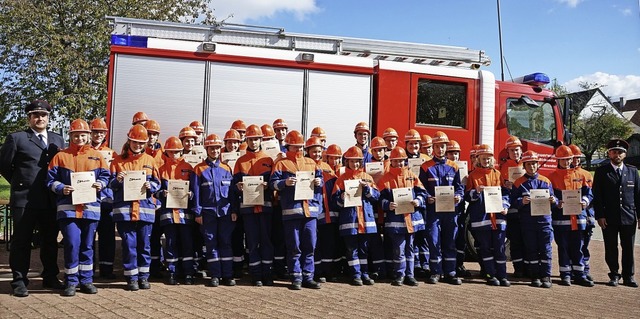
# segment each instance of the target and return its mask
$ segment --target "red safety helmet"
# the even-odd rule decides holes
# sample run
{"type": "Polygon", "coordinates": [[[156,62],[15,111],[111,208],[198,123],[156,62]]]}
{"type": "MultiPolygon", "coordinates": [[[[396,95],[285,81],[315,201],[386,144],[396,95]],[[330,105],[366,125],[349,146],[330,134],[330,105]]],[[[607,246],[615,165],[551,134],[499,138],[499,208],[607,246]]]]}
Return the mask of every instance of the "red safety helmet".
{"type": "Polygon", "coordinates": [[[436,131],[432,139],[433,144],[448,143],[449,143],[449,141],[448,137],[445,133],[441,131],[436,131]]]}
{"type": "Polygon", "coordinates": [[[332,144],[328,146],[326,151],[326,155],[329,156],[341,157],[342,156],[342,152],[340,147],[339,146],[335,144],[332,144]]]}
{"type": "Polygon", "coordinates": [[[160,132],[160,127],[157,121],[153,120],[148,120],[144,125],[148,132],[157,133],[159,134],[160,132]]]}
{"type": "Polygon", "coordinates": [[[368,133],[370,133],[370,129],[368,124],[365,122],[361,122],[357,123],[354,129],[354,133],[356,133],[360,131],[365,131],[368,133]]]}
{"type": "Polygon", "coordinates": [[[573,158],[573,154],[570,147],[569,147],[565,145],[560,145],[556,150],[555,155],[556,159],[571,159],[573,158]]]}
{"type": "Polygon", "coordinates": [[[239,133],[235,130],[233,129],[231,129],[227,131],[224,136],[224,141],[231,140],[241,141],[241,137],[239,133]]]}
{"type": "Polygon", "coordinates": [[[385,148],[387,147],[386,143],[383,138],[379,137],[375,137],[371,140],[370,147],[372,149],[385,148]]]}
{"type": "Polygon", "coordinates": [[[241,131],[246,131],[246,125],[243,120],[237,119],[239,120],[234,121],[231,126],[231,129],[233,129],[240,132],[241,131]]]}
{"type": "Polygon", "coordinates": [[[288,129],[288,126],[286,122],[282,119],[279,118],[274,121],[272,126],[274,130],[275,129],[286,128],[288,129]]]}
{"type": "Polygon", "coordinates": [[[204,133],[204,125],[200,122],[196,120],[197,121],[192,121],[189,125],[190,127],[194,129],[195,132],[199,134],[204,133]]]}
{"type": "Polygon", "coordinates": [[[362,160],[364,156],[362,151],[359,147],[355,146],[351,146],[344,154],[344,158],[347,159],[357,159],[362,160]]]}
{"type": "Polygon", "coordinates": [[[105,121],[100,118],[95,118],[97,119],[92,120],[89,125],[91,131],[108,131],[108,129],[105,121]]]}
{"type": "Polygon", "coordinates": [[[142,111],[135,113],[132,119],[132,125],[134,125],[140,122],[144,121],[148,121],[149,119],[145,112],[140,112],[142,111]]]}
{"type": "Polygon", "coordinates": [[[183,150],[183,145],[181,141],[178,137],[172,136],[171,136],[165,141],[164,150],[167,151],[179,151],[183,150]]]}
{"type": "Polygon", "coordinates": [[[454,151],[461,151],[461,150],[460,146],[458,142],[454,140],[450,140],[448,144],[447,145],[447,152],[454,151]]]}
{"type": "Polygon", "coordinates": [[[421,137],[421,143],[420,141],[421,147],[428,147],[432,145],[433,143],[431,136],[424,134],[421,137]]]}
{"type": "Polygon", "coordinates": [[[311,132],[311,136],[314,137],[318,137],[321,139],[325,139],[326,141],[327,136],[325,130],[320,127],[315,127],[311,132]]]}
{"type": "Polygon", "coordinates": [[[411,130],[407,131],[404,137],[404,139],[406,142],[411,141],[416,141],[420,142],[421,140],[420,134],[417,130],[413,129],[409,129],[411,130]]]}
{"type": "Polygon", "coordinates": [[[571,145],[569,145],[569,146],[574,157],[581,157],[585,155],[581,152],[581,150],[577,145],[573,144],[571,145]]]}
{"type": "Polygon", "coordinates": [[[246,133],[245,137],[248,138],[257,138],[257,137],[261,138],[264,136],[260,127],[254,124],[253,124],[246,128],[246,133]]]}
{"type": "Polygon", "coordinates": [[[491,146],[487,144],[481,144],[483,145],[479,145],[477,149],[475,154],[479,156],[480,155],[491,155],[491,157],[494,153],[493,150],[491,146]]]}
{"type": "Polygon", "coordinates": [[[268,124],[265,124],[261,126],[261,130],[264,138],[271,138],[275,137],[275,133],[273,128],[272,126],[268,124]]]}
{"type": "Polygon", "coordinates": [[[303,135],[298,131],[297,130],[293,130],[289,132],[286,134],[284,141],[286,145],[297,146],[304,146],[305,143],[303,135]]]}
{"type": "Polygon", "coordinates": [[[521,142],[518,137],[514,136],[510,136],[507,140],[505,144],[505,149],[508,149],[514,147],[521,147],[523,146],[521,142]]]}
{"type": "Polygon", "coordinates": [[[69,133],[76,132],[84,132],[89,133],[92,131],[91,130],[89,126],[85,120],[81,119],[76,119],[71,122],[70,125],[69,133]]]}
{"type": "Polygon", "coordinates": [[[525,152],[522,155],[520,162],[524,163],[525,162],[529,162],[533,161],[537,162],[540,160],[538,154],[535,152],[530,150],[525,152]]]}
{"type": "MultiPolygon", "coordinates": [[[[207,136],[204,142],[204,147],[220,146],[221,148],[223,145],[223,141],[220,139],[218,135],[214,134],[211,134],[207,136]]],[[[236,134],[238,134],[237,131],[236,134]]]]}
{"type": "Polygon", "coordinates": [[[304,148],[306,149],[311,147],[318,146],[322,147],[322,142],[320,138],[316,136],[311,136],[305,143],[304,148]]]}
{"type": "Polygon", "coordinates": [[[399,136],[397,132],[394,128],[390,127],[386,129],[385,129],[383,133],[383,139],[385,139],[388,137],[394,137],[399,138],[399,136]]]}
{"type": "Polygon", "coordinates": [[[407,159],[407,156],[406,152],[403,148],[399,147],[395,147],[395,148],[391,150],[389,157],[390,160],[405,159],[407,159]]]}
{"type": "Polygon", "coordinates": [[[197,138],[197,134],[194,129],[189,126],[182,128],[179,133],[179,138],[182,139],[188,137],[190,137],[197,138]]]}
{"type": "Polygon", "coordinates": [[[134,124],[130,129],[127,136],[130,141],[140,142],[144,143],[148,142],[148,133],[146,129],[143,125],[138,124],[134,124]]]}

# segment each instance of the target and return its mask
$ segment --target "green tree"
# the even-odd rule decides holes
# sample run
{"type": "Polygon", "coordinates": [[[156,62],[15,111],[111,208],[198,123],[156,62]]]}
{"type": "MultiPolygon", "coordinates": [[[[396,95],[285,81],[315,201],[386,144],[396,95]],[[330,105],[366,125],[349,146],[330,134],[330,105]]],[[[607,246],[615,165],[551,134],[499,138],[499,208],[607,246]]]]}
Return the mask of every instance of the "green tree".
{"type": "Polygon", "coordinates": [[[53,106],[52,123],[54,127],[66,126],[69,119],[78,118],[91,119],[98,116],[104,116],[107,96],[107,81],[106,77],[109,57],[110,26],[104,16],[122,16],[155,20],[193,22],[199,21],[210,22],[216,20],[209,8],[209,0],[120,0],[116,1],[102,0],[52,0],[46,1],[0,0],[0,76],[0,119],[4,122],[0,129],[1,136],[24,126],[25,121],[22,109],[27,102],[36,98],[47,99],[53,106]]]}
{"type": "Polygon", "coordinates": [[[587,169],[590,169],[593,154],[605,145],[611,138],[616,137],[626,139],[631,135],[633,130],[630,126],[628,121],[612,113],[604,111],[600,113],[595,113],[590,117],[582,119],[576,120],[574,127],[574,136],[573,143],[580,147],[586,158],[587,169]]]}

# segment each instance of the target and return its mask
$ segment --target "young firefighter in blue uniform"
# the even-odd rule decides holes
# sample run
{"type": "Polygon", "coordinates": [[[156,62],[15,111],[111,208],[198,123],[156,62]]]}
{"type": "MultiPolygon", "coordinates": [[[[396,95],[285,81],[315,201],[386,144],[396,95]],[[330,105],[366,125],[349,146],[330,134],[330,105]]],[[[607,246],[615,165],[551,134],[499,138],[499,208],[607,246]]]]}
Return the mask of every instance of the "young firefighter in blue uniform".
{"type": "MultiPolygon", "coordinates": [[[[596,223],[593,207],[592,208],[592,201],[586,209],[587,218],[587,222],[584,233],[582,250],[583,254],[584,272],[587,280],[593,281],[590,272],[590,256],[589,245],[596,223]]],[[[573,154],[572,165],[590,189],[592,188],[593,180],[592,174],[588,171],[582,168],[581,160],[584,155],[577,145],[571,144],[573,145],[569,145],[573,154]]]]}
{"type": "Polygon", "coordinates": [[[518,210],[520,217],[522,232],[524,239],[524,258],[525,264],[528,268],[528,273],[531,277],[531,286],[536,287],[550,288],[552,284],[550,279],[551,273],[552,249],[551,244],[553,240],[553,232],[551,222],[551,207],[547,214],[538,216],[531,214],[531,195],[530,190],[535,189],[547,189],[550,195],[549,199],[551,206],[555,206],[556,200],[551,183],[549,179],[539,174],[539,159],[538,154],[533,151],[527,151],[523,153],[520,161],[524,166],[526,173],[515,181],[511,193],[511,202],[518,210]]]}
{"type": "Polygon", "coordinates": [[[57,219],[63,236],[65,273],[65,288],[61,296],[75,296],[76,288],[80,284],[80,292],[91,294],[98,293],[93,283],[93,247],[97,225],[100,218],[100,206],[98,192],[107,186],[110,175],[106,163],[99,152],[93,149],[89,143],[90,127],[84,120],[78,119],[71,122],[69,133],[70,137],[69,147],[56,154],[49,164],[49,169],[46,181],[49,188],[56,194],[57,210],[57,219]],[[72,195],[75,190],[72,186],[72,173],[92,172],[95,179],[90,186],[96,189],[96,201],[73,205],[72,195]]]}
{"type": "MultiPolygon", "coordinates": [[[[465,268],[464,263],[466,256],[466,243],[467,227],[466,222],[468,215],[468,211],[466,211],[464,203],[457,206],[457,213],[459,214],[458,221],[458,232],[456,238],[456,248],[457,252],[456,263],[456,273],[458,277],[470,277],[471,273],[465,268]]],[[[460,160],[460,155],[461,149],[459,143],[451,139],[447,146],[447,150],[446,155],[448,159],[455,162],[460,160]]],[[[466,180],[462,179],[461,183],[466,186],[466,180]]]]}
{"type": "MultiPolygon", "coordinates": [[[[507,226],[506,233],[510,243],[510,255],[514,270],[514,277],[525,277],[526,271],[523,256],[524,253],[522,228],[520,224],[520,216],[515,208],[508,209],[507,220],[507,226]]],[[[523,150],[521,141],[515,136],[510,136],[505,143],[505,147],[508,157],[506,161],[500,165],[501,174],[504,185],[509,192],[513,187],[513,183],[510,179],[509,172],[510,168],[522,167],[521,158],[523,150]]]]}
{"type": "Polygon", "coordinates": [[[159,175],[161,184],[160,190],[156,193],[156,198],[160,199],[162,204],[158,216],[158,224],[162,227],[162,231],[165,235],[166,239],[166,252],[165,259],[169,274],[168,285],[177,285],[177,266],[179,261],[181,261],[181,269],[184,274],[184,284],[189,285],[194,284],[194,258],[193,237],[194,213],[188,208],[167,208],[167,195],[169,187],[169,181],[174,180],[188,181],[193,171],[192,166],[183,159],[181,153],[183,149],[182,143],[176,136],[171,136],[166,141],[164,147],[164,163],[159,169],[159,175]]]}
{"type": "Polygon", "coordinates": [[[261,128],[256,125],[248,125],[245,136],[247,145],[246,154],[238,159],[235,165],[231,192],[232,196],[233,214],[237,212],[242,215],[249,258],[249,272],[254,286],[273,286],[272,270],[274,249],[271,241],[272,227],[272,194],[267,187],[273,164],[273,159],[261,150],[261,143],[263,135],[261,128]],[[245,186],[243,180],[244,176],[262,176],[263,180],[260,186],[264,188],[264,200],[262,205],[244,205],[242,192],[245,186]]]}
{"type": "MultiPolygon", "coordinates": [[[[371,239],[369,243],[371,253],[369,256],[370,267],[369,267],[371,279],[375,280],[379,278],[383,278],[387,273],[387,268],[390,272],[393,267],[390,242],[383,242],[384,226],[384,214],[380,206],[374,207],[374,214],[377,225],[377,233],[371,235],[371,239]]],[[[377,181],[389,170],[390,162],[387,156],[387,145],[385,140],[380,137],[374,137],[371,141],[370,145],[371,159],[371,163],[382,162],[383,169],[381,173],[377,175],[372,175],[375,184],[377,185],[377,181]]],[[[366,173],[368,164],[364,164],[365,171],[366,173]]]]}
{"type": "Polygon", "coordinates": [[[415,233],[425,228],[423,216],[419,209],[425,207],[427,194],[425,189],[417,176],[407,168],[405,162],[407,158],[405,150],[396,146],[390,153],[390,169],[377,183],[380,190],[380,203],[385,215],[385,235],[390,237],[384,240],[391,243],[394,264],[392,285],[397,286],[404,284],[417,287],[418,283],[414,276],[414,247],[413,242],[415,233]],[[397,188],[410,188],[413,196],[411,203],[416,209],[410,213],[398,214],[394,211],[399,207],[392,191],[397,188]]]}
{"type": "MultiPolygon", "coordinates": [[[[429,250],[429,243],[427,239],[428,235],[426,229],[416,232],[414,242],[415,255],[416,261],[414,265],[416,267],[415,272],[418,277],[425,277],[429,275],[430,271],[429,259],[430,255],[429,250]]],[[[422,152],[421,151],[423,143],[420,133],[414,129],[409,129],[404,136],[405,149],[407,157],[408,157],[407,164],[409,159],[422,159],[423,164],[433,158],[422,152]]],[[[423,220],[427,218],[425,209],[422,210],[423,220]]]]}
{"type": "Polygon", "coordinates": [[[273,189],[279,192],[283,218],[284,230],[287,253],[288,268],[291,275],[291,289],[300,291],[301,287],[319,289],[321,285],[314,280],[315,267],[314,262],[314,253],[317,237],[317,216],[322,210],[322,191],[323,183],[321,170],[316,167],[316,163],[310,158],[303,157],[304,138],[300,132],[293,130],[286,134],[284,141],[287,146],[287,152],[285,157],[275,163],[270,179],[270,184],[273,189]],[[311,188],[313,186],[313,195],[311,199],[295,200],[295,194],[297,179],[296,172],[312,172],[311,188]]]}
{"type": "Polygon", "coordinates": [[[233,275],[232,233],[235,226],[235,219],[231,211],[229,193],[232,177],[231,169],[227,164],[220,162],[221,150],[223,142],[216,134],[211,134],[206,137],[204,144],[207,154],[206,160],[195,166],[190,179],[190,185],[193,196],[193,209],[196,221],[201,227],[205,242],[208,268],[211,278],[209,283],[210,287],[217,287],[222,277],[222,284],[228,286],[235,286],[233,275]]]}
{"type": "Polygon", "coordinates": [[[554,238],[558,248],[558,258],[561,282],[560,285],[570,286],[572,276],[575,280],[575,283],[582,286],[589,287],[595,286],[593,282],[586,279],[584,272],[584,266],[582,249],[584,234],[586,227],[586,214],[585,210],[592,198],[591,189],[578,173],[574,169],[570,167],[573,160],[573,155],[570,148],[566,145],[562,145],[556,149],[555,155],[558,164],[558,168],[548,176],[553,186],[555,197],[559,199],[557,207],[552,208],[552,224],[554,232],[554,238]],[[578,215],[565,215],[563,208],[564,204],[562,190],[581,190],[581,201],[582,209],[578,215]]]}
{"type": "Polygon", "coordinates": [[[367,163],[371,161],[371,154],[369,151],[369,146],[370,132],[369,125],[365,122],[360,122],[355,125],[354,131],[354,136],[356,140],[356,146],[362,150],[363,156],[363,163],[367,163]]]}
{"type": "Polygon", "coordinates": [[[127,290],[134,291],[141,289],[151,289],[148,281],[151,261],[150,238],[153,223],[155,219],[156,201],[152,196],[159,188],[159,182],[154,158],[144,152],[148,137],[147,131],[141,124],[136,124],[129,130],[128,140],[123,147],[121,154],[111,163],[111,170],[112,178],[109,186],[113,191],[114,199],[112,216],[122,240],[124,274],[127,280],[127,290]],[[124,184],[125,176],[132,171],[144,171],[146,180],[143,187],[147,190],[145,199],[124,201],[124,184]]]}
{"type": "Polygon", "coordinates": [[[435,186],[453,186],[455,205],[459,205],[465,189],[461,183],[457,165],[446,158],[446,147],[449,140],[447,135],[441,131],[437,131],[432,138],[434,151],[434,157],[422,165],[420,172],[420,180],[426,188],[428,193],[426,218],[427,238],[429,244],[431,276],[427,279],[427,283],[434,284],[438,282],[444,274],[445,282],[455,285],[459,285],[463,282],[456,275],[456,254],[455,239],[457,235],[457,221],[458,215],[455,210],[450,212],[435,212],[435,186]]]}
{"type": "Polygon", "coordinates": [[[509,200],[509,194],[502,184],[500,173],[494,166],[493,150],[488,144],[482,144],[476,151],[477,158],[479,165],[468,177],[465,194],[465,200],[469,202],[468,212],[470,219],[470,224],[474,237],[479,245],[479,255],[483,263],[487,284],[494,286],[511,286],[506,277],[506,256],[505,252],[506,224],[505,216],[510,205],[509,200]],[[485,208],[485,197],[484,188],[497,185],[500,189],[499,194],[502,198],[502,210],[497,212],[487,212],[485,208]]]}
{"type": "Polygon", "coordinates": [[[340,176],[335,183],[332,195],[332,200],[339,208],[339,222],[340,234],[345,242],[347,262],[350,268],[351,284],[355,286],[373,285],[374,281],[369,276],[368,258],[371,248],[369,244],[372,236],[377,233],[377,229],[374,216],[374,209],[379,197],[379,193],[371,176],[364,172],[362,150],[356,146],[351,146],[343,155],[346,161],[346,172],[340,176]],[[345,198],[347,190],[346,180],[358,180],[358,186],[361,190],[362,199],[360,205],[351,207],[345,207],[345,198]]]}

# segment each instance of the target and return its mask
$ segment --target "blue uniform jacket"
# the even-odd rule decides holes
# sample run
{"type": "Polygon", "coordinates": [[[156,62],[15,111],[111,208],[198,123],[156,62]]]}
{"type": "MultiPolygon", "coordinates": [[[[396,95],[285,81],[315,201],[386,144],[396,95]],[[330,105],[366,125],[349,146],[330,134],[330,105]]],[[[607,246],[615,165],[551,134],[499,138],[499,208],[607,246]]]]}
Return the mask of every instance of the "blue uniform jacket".
{"type": "Polygon", "coordinates": [[[302,156],[302,153],[287,152],[285,158],[276,162],[271,175],[269,184],[271,188],[279,192],[279,197],[282,210],[283,220],[300,219],[298,218],[312,217],[316,218],[323,211],[322,204],[323,200],[322,195],[322,188],[324,184],[322,172],[313,160],[302,156]],[[288,177],[295,177],[297,171],[309,171],[313,172],[314,178],[320,178],[321,182],[319,186],[314,187],[314,195],[312,199],[306,200],[295,200],[295,186],[286,186],[285,182],[288,177]],[[308,215],[305,211],[305,206],[308,206],[308,215]]]}
{"type": "Polygon", "coordinates": [[[538,229],[544,226],[551,226],[551,214],[540,216],[531,216],[531,204],[526,205],[522,204],[522,198],[525,196],[530,196],[530,189],[547,189],[550,195],[554,197],[554,202],[550,206],[557,206],[557,198],[555,198],[552,185],[549,179],[537,173],[534,176],[524,175],[515,181],[513,189],[511,193],[511,200],[512,206],[518,209],[518,214],[520,215],[522,227],[528,229],[538,229]]]}
{"type": "Polygon", "coordinates": [[[206,160],[196,166],[190,180],[190,185],[193,196],[193,211],[197,217],[201,216],[206,213],[218,217],[222,217],[231,213],[231,203],[229,195],[232,178],[231,169],[227,164],[221,163],[219,158],[215,161],[211,161],[207,158],[206,160]]]}

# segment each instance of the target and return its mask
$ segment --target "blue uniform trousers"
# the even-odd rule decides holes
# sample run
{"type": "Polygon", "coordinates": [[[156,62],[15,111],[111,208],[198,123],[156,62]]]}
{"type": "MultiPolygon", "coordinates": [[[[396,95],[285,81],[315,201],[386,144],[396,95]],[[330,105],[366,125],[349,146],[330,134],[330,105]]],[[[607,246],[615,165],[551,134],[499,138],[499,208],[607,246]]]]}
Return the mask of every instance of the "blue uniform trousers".
{"type": "Polygon", "coordinates": [[[314,261],[314,251],[316,246],[317,236],[317,219],[313,217],[302,217],[304,218],[292,219],[283,221],[285,239],[287,251],[287,265],[293,282],[311,281],[314,277],[315,268],[314,261]]]}
{"type": "Polygon", "coordinates": [[[540,227],[527,227],[522,229],[522,233],[524,240],[524,261],[528,271],[529,275],[532,279],[550,277],[551,273],[552,250],[551,243],[553,240],[553,233],[551,225],[545,225],[540,227]]]}
{"type": "Polygon", "coordinates": [[[433,274],[438,274],[442,275],[455,276],[456,258],[457,253],[456,249],[455,240],[458,231],[457,222],[458,215],[454,213],[434,213],[435,216],[428,215],[427,227],[427,241],[429,245],[430,263],[430,269],[433,274]]]}
{"type": "Polygon", "coordinates": [[[113,268],[115,256],[115,247],[116,243],[115,236],[115,224],[111,216],[112,208],[112,203],[107,203],[103,202],[101,205],[101,215],[100,220],[98,223],[97,231],[98,235],[98,261],[100,274],[104,275],[113,273],[113,268]]]}
{"type": "Polygon", "coordinates": [[[64,266],[65,280],[68,285],[88,284],[93,282],[93,257],[94,253],[93,248],[98,221],[94,220],[77,218],[65,218],[59,220],[59,226],[63,236],[64,252],[64,266]]]}
{"type": "Polygon", "coordinates": [[[273,246],[271,241],[272,225],[272,213],[268,212],[260,212],[262,213],[246,214],[243,215],[244,228],[246,236],[247,248],[249,256],[249,272],[253,280],[258,280],[271,279],[273,262],[273,246]]]}
{"type": "Polygon", "coordinates": [[[414,234],[393,234],[389,234],[389,241],[392,247],[393,255],[393,265],[394,263],[393,274],[389,275],[395,279],[405,277],[414,277],[414,234]]]}
{"type": "Polygon", "coordinates": [[[589,246],[593,233],[593,229],[596,227],[593,225],[587,225],[585,230],[584,230],[582,250],[583,256],[584,272],[585,276],[590,275],[590,255],[589,246]]]}
{"type": "Polygon", "coordinates": [[[506,278],[506,260],[505,247],[506,233],[504,230],[478,229],[474,229],[474,236],[479,245],[479,254],[484,270],[487,275],[501,279],[506,278]]]}
{"type": "Polygon", "coordinates": [[[209,274],[212,278],[218,278],[233,279],[233,263],[232,234],[235,227],[236,223],[232,221],[230,215],[219,217],[208,214],[203,214],[203,223],[201,226],[206,248],[206,255],[209,274]]]}
{"type": "Polygon", "coordinates": [[[177,265],[182,261],[181,268],[185,275],[194,275],[194,267],[193,232],[192,224],[167,224],[162,227],[166,238],[166,251],[165,260],[167,264],[167,268],[170,273],[177,273],[177,265]]]}
{"type": "Polygon", "coordinates": [[[386,271],[385,257],[384,252],[384,245],[381,231],[377,233],[370,234],[369,239],[369,251],[368,260],[370,265],[369,270],[370,273],[376,273],[384,275],[386,271]]]}
{"type": "Polygon", "coordinates": [[[369,245],[374,234],[359,234],[355,235],[348,235],[342,236],[346,247],[346,250],[345,254],[351,277],[354,278],[368,277],[369,271],[368,259],[371,247],[369,245]]]}
{"type": "Polygon", "coordinates": [[[582,248],[584,233],[582,230],[577,230],[573,231],[569,230],[564,230],[554,229],[554,236],[558,249],[558,258],[560,274],[561,278],[569,277],[578,278],[585,278],[582,248]]]}
{"type": "Polygon", "coordinates": [[[150,240],[153,224],[148,222],[140,221],[121,221],[116,223],[117,229],[122,241],[122,255],[124,274],[128,280],[148,279],[149,275],[151,261],[150,240]]]}

